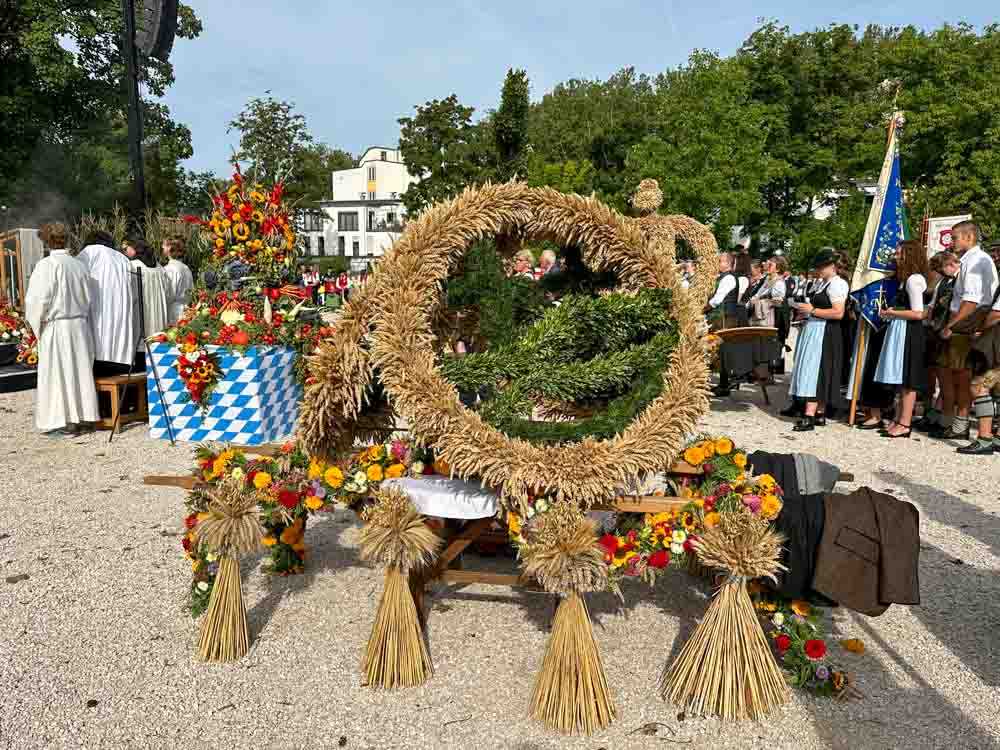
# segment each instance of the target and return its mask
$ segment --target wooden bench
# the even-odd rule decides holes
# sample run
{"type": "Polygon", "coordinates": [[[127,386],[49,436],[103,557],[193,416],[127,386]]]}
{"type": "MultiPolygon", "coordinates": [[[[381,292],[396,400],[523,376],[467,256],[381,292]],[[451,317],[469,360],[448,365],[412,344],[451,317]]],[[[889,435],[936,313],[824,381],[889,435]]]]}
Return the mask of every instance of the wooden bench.
{"type": "Polygon", "coordinates": [[[148,421],[148,406],[145,373],[137,373],[130,375],[120,375],[99,377],[95,378],[99,407],[102,394],[107,394],[110,400],[110,414],[106,416],[102,411],[100,418],[96,424],[98,429],[115,429],[116,432],[120,432],[122,425],[142,421],[148,421]],[[122,393],[132,388],[136,389],[136,409],[132,411],[119,413],[119,406],[122,402],[122,393]]]}

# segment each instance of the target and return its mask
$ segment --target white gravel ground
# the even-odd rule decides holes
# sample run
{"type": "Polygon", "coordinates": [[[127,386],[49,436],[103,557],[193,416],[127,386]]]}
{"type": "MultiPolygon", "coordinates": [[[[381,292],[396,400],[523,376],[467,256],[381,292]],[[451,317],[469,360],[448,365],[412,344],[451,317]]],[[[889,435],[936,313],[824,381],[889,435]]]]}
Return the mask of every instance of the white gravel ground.
{"type": "Polygon", "coordinates": [[[544,647],[552,604],[548,597],[483,586],[442,589],[431,600],[430,639],[436,674],[423,688],[386,694],[360,687],[358,663],[381,588],[380,575],[357,558],[358,527],[352,517],[338,515],[311,526],[307,537],[312,553],[307,576],[272,580],[258,574],[259,560],[245,570],[244,585],[254,642],[248,658],[236,664],[206,666],[195,659],[196,626],[182,610],[190,571],[179,549],[182,491],[141,485],[146,473],[184,473],[190,466],[190,449],[147,440],[144,427],[130,429],[108,447],[106,433],[71,439],[47,439],[32,430],[32,393],[0,395],[0,454],[5,469],[0,501],[0,748],[82,747],[457,748],[655,748],[679,746],[723,748],[984,748],[1000,746],[1000,667],[996,634],[1000,624],[1000,457],[962,458],[950,446],[925,439],[891,441],[836,425],[801,436],[763,408],[758,394],[747,391],[716,405],[704,428],[729,434],[749,448],[813,452],[855,474],[857,481],[917,503],[922,514],[921,607],[894,607],[878,619],[837,611],[832,622],[834,638],[861,637],[868,649],[862,657],[834,649],[835,658],[853,672],[866,699],[842,704],[796,694],[791,704],[763,723],[725,724],[713,719],[685,718],[655,695],[659,674],[706,608],[707,586],[680,573],[666,578],[656,590],[633,587],[623,611],[609,595],[591,599],[596,632],[620,716],[610,729],[590,738],[563,738],[524,717],[544,647]],[[656,737],[638,730],[655,721],[656,737]]]}

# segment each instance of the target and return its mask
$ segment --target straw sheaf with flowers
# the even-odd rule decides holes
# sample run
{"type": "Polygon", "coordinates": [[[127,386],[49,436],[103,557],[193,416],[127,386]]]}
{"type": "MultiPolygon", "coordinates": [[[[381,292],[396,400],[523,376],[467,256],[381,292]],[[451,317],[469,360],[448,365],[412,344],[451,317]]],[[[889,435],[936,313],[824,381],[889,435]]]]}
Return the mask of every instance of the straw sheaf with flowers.
{"type": "Polygon", "coordinates": [[[0,344],[11,344],[16,345],[17,349],[16,361],[21,364],[33,367],[38,364],[37,340],[25,318],[16,310],[12,308],[6,300],[0,299],[0,344]]]}

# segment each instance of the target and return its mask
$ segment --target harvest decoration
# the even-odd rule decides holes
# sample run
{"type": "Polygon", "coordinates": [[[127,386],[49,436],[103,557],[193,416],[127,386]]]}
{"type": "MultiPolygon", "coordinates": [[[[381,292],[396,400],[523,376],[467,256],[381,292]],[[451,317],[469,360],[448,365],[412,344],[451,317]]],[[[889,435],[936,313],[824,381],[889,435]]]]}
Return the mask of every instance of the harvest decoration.
{"type": "Polygon", "coordinates": [[[220,372],[218,359],[215,355],[199,344],[198,339],[193,333],[188,333],[178,347],[180,352],[176,362],[176,368],[187,390],[189,399],[203,410],[207,408],[209,399],[212,392],[217,384],[220,372]]]}
{"type": "Polygon", "coordinates": [[[37,340],[24,317],[4,300],[0,299],[0,344],[14,344],[17,348],[16,362],[33,367],[37,365],[37,340]]]}
{"type": "Polygon", "coordinates": [[[308,516],[313,513],[333,510],[340,485],[336,468],[311,459],[291,443],[285,445],[278,456],[249,458],[243,451],[227,447],[217,451],[206,445],[196,448],[197,469],[196,476],[202,486],[190,493],[186,505],[188,512],[184,522],[187,531],[182,539],[186,557],[191,561],[193,573],[189,608],[195,618],[204,611],[213,588],[218,568],[218,559],[212,550],[199,543],[199,526],[206,518],[213,488],[228,480],[239,481],[256,500],[262,529],[260,543],[269,551],[270,559],[266,572],[276,575],[288,575],[303,572],[307,551],[303,539],[308,516]]]}
{"type": "Polygon", "coordinates": [[[218,268],[237,260],[251,268],[253,277],[278,284],[288,276],[297,254],[297,239],[288,208],[283,202],[284,184],[280,181],[269,187],[245,179],[238,164],[234,164],[234,170],[229,186],[212,197],[213,211],[207,219],[196,216],[184,216],[185,221],[199,225],[212,249],[209,265],[218,268]]]}

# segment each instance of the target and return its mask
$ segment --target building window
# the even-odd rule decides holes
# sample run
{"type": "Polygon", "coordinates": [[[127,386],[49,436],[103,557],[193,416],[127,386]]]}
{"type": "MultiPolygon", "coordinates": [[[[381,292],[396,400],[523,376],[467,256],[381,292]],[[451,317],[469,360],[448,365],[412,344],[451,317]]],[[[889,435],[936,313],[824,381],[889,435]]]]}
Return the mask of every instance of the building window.
{"type": "Polygon", "coordinates": [[[358,216],[357,212],[338,212],[338,231],[342,232],[347,231],[358,231],[358,216]]]}
{"type": "Polygon", "coordinates": [[[376,170],[375,166],[370,166],[368,169],[368,181],[372,181],[376,180],[376,170]]]}
{"type": "Polygon", "coordinates": [[[381,159],[382,161],[386,161],[387,159],[387,152],[383,150],[382,152],[381,150],[381,159]]]}
{"type": "Polygon", "coordinates": [[[353,257],[360,257],[360,243],[358,238],[354,238],[352,245],[353,257]]]}
{"type": "Polygon", "coordinates": [[[344,236],[338,236],[338,252],[340,256],[346,256],[346,240],[344,236]]]}
{"type": "Polygon", "coordinates": [[[317,245],[318,255],[325,256],[325,239],[322,235],[317,238],[317,245]]]}
{"type": "Polygon", "coordinates": [[[396,223],[395,216],[395,212],[388,212],[386,216],[386,224],[392,225],[396,223]]]}
{"type": "Polygon", "coordinates": [[[375,211],[369,211],[368,214],[367,228],[369,232],[375,231],[376,224],[375,219],[375,211]]]}
{"type": "Polygon", "coordinates": [[[309,254],[311,250],[311,238],[307,235],[303,235],[303,241],[304,249],[306,254],[309,254]]]}
{"type": "Polygon", "coordinates": [[[368,196],[369,200],[375,200],[375,193],[376,192],[372,191],[368,193],[368,196]]]}

